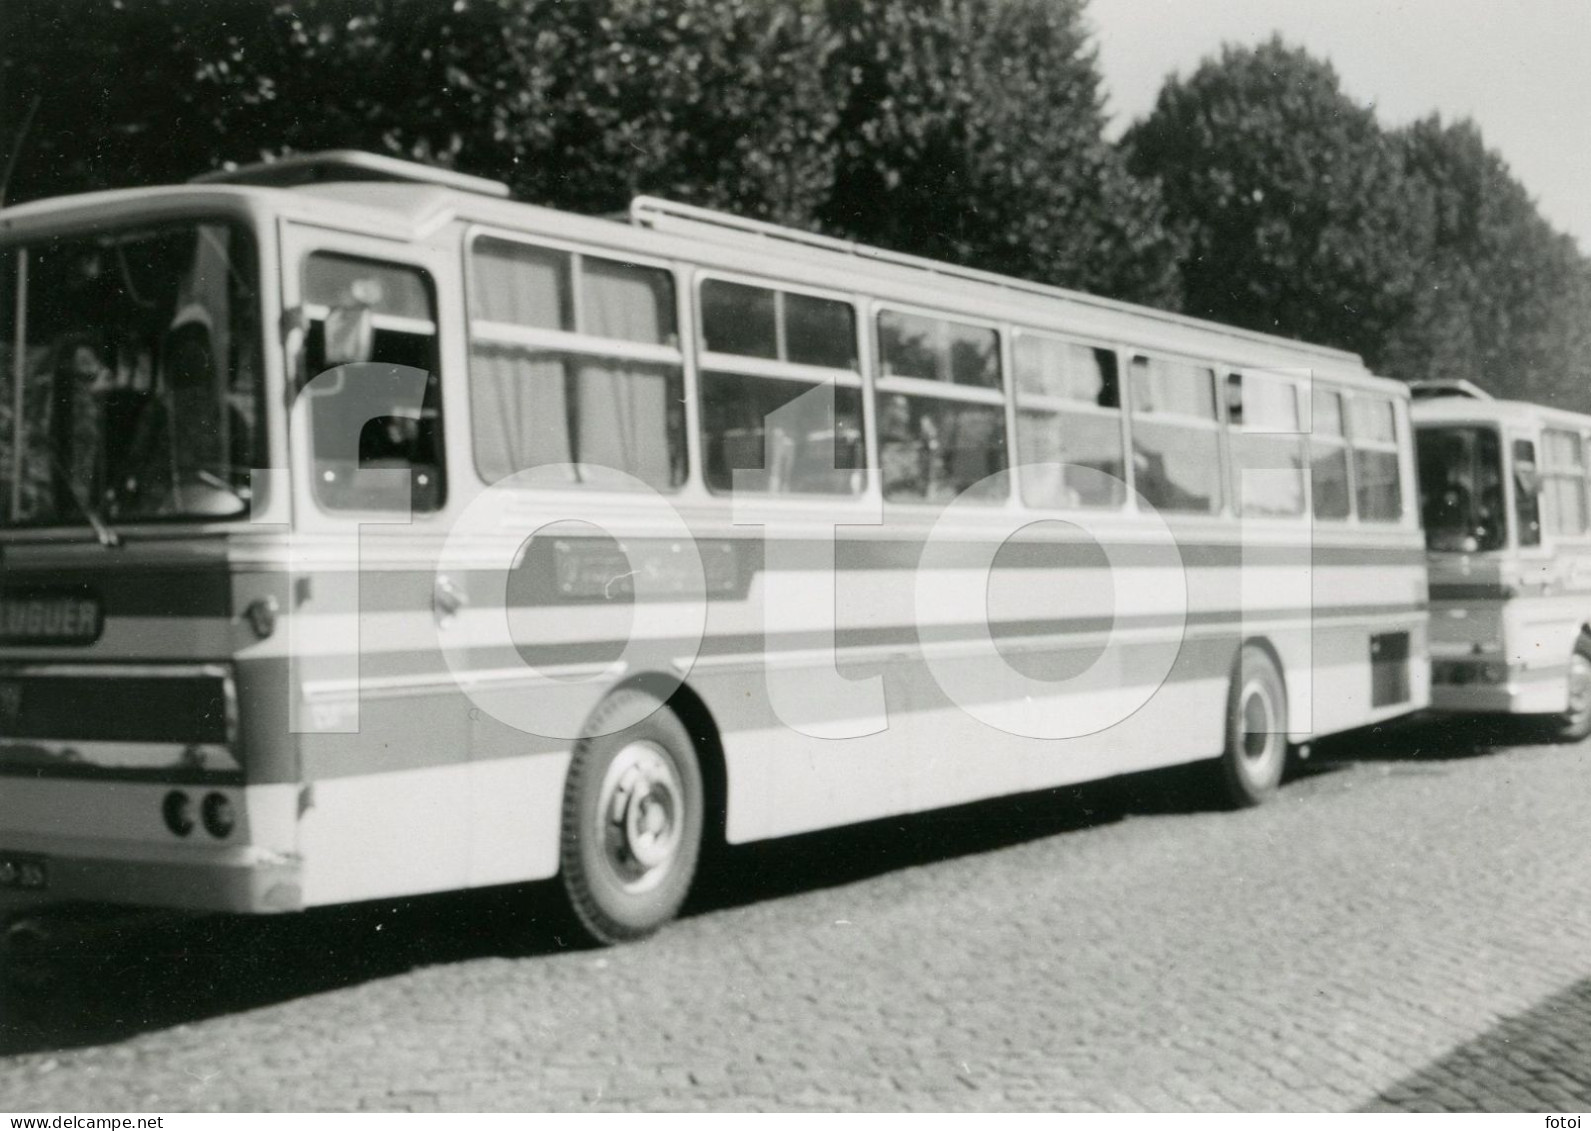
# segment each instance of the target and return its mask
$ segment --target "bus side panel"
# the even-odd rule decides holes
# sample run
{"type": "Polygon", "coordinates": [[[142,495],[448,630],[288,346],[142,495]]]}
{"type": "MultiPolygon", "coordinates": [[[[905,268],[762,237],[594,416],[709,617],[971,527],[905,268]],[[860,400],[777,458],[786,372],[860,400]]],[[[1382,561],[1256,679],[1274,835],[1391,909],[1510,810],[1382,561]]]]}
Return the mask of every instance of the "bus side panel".
{"type": "MultiPolygon", "coordinates": [[[[450,682],[416,689],[404,697],[362,703],[359,735],[304,735],[305,782],[299,830],[307,906],[539,879],[556,874],[563,786],[571,743],[528,735],[497,721],[479,704],[492,702],[490,693],[472,701],[450,682]]],[[[523,698],[537,693],[521,687],[510,694],[523,698]]]]}
{"type": "Polygon", "coordinates": [[[1307,665],[1283,651],[1292,702],[1300,707],[1291,720],[1296,739],[1327,735],[1423,709],[1430,701],[1430,672],[1427,630],[1428,584],[1422,544],[1397,547],[1318,547],[1311,583],[1311,618],[1308,632],[1307,665]]]}
{"type": "Polygon", "coordinates": [[[1511,681],[1516,690],[1513,710],[1523,713],[1560,713],[1568,708],[1569,660],[1586,619],[1585,594],[1567,593],[1555,596],[1527,597],[1506,603],[1504,615],[1505,652],[1512,668],[1511,681]]]}
{"type": "MultiPolygon", "coordinates": [[[[1185,642],[1164,684],[1122,682],[1106,663],[1045,701],[1016,702],[987,657],[942,657],[940,673],[955,681],[968,703],[1034,709],[1035,716],[1076,717],[1094,713],[1102,695],[1120,697],[1127,717],[1107,729],[1074,738],[1045,740],[1014,735],[980,720],[949,699],[926,663],[918,659],[894,661],[886,670],[887,729],[864,737],[828,741],[806,737],[786,727],[774,713],[754,661],[738,672],[720,672],[696,684],[719,714],[729,771],[728,839],[738,843],[1088,780],[1216,755],[1222,747],[1227,679],[1234,640],[1219,638],[1185,642]],[[1177,717],[1176,738],[1168,741],[1166,717],[1177,717]]],[[[1158,647],[1177,647],[1168,637],[1158,647]]]]}
{"type": "Polygon", "coordinates": [[[349,579],[317,572],[292,645],[300,653],[296,673],[304,733],[297,735],[300,785],[298,837],[307,906],[544,878],[556,872],[561,798],[571,741],[525,732],[497,720],[496,714],[545,723],[553,733],[574,733],[606,687],[546,684],[511,650],[472,648],[490,611],[470,608],[444,631],[462,650],[457,674],[443,657],[430,605],[434,570],[367,569],[359,579],[359,616],[325,611],[335,588],[349,579]]]}
{"type": "Polygon", "coordinates": [[[1267,637],[1282,657],[1288,692],[1290,733],[1294,742],[1333,734],[1423,709],[1429,703],[1430,691],[1425,620],[1405,614],[1334,621],[1326,618],[1267,637]]]}

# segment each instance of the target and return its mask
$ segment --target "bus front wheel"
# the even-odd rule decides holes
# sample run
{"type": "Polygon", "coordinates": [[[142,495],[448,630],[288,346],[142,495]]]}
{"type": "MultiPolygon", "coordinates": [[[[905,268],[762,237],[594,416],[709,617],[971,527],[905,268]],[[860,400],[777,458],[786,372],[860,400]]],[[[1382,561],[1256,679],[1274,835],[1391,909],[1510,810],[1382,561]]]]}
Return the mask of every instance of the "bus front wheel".
{"type": "Polygon", "coordinates": [[[1582,634],[1577,641],[1569,661],[1567,710],[1556,719],[1555,736],[1561,742],[1578,742],[1591,735],[1591,636],[1582,634]]]}
{"type": "Polygon", "coordinates": [[[595,943],[614,944],[648,936],[675,916],[687,895],[699,857],[703,825],[704,789],[693,743],[680,719],[656,697],[636,689],[621,689],[598,707],[587,730],[600,733],[619,719],[639,719],[610,734],[594,733],[576,743],[566,784],[562,816],[560,879],[577,923],[595,943]]]}
{"type": "Polygon", "coordinates": [[[1258,646],[1246,645],[1241,651],[1229,691],[1225,749],[1220,760],[1220,779],[1224,799],[1235,807],[1251,807],[1263,803],[1278,790],[1286,763],[1288,725],[1286,695],[1282,677],[1270,655],[1258,646]]]}

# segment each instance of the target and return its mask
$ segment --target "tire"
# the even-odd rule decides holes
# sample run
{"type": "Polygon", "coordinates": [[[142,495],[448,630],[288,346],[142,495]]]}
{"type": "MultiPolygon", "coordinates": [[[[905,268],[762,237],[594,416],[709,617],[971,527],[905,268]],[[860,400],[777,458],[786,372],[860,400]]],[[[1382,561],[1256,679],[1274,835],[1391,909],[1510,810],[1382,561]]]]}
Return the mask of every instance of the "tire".
{"type": "Polygon", "coordinates": [[[1286,692],[1282,678],[1268,652],[1249,644],[1241,650],[1229,690],[1225,749],[1219,761],[1222,799],[1235,808],[1253,807],[1266,802],[1279,788],[1288,757],[1286,692]]]}
{"type": "Polygon", "coordinates": [[[566,783],[562,813],[560,878],[576,924],[594,943],[610,945],[649,936],[675,916],[689,891],[700,855],[705,793],[694,745],[680,719],[653,695],[635,689],[622,689],[604,699],[587,726],[588,733],[604,730],[620,717],[640,720],[611,734],[590,734],[576,743],[566,783]]]}
{"type": "Polygon", "coordinates": [[[24,994],[45,993],[55,989],[59,980],[59,954],[48,920],[36,914],[24,913],[0,922],[0,978],[6,989],[24,994]]]}
{"type": "Polygon", "coordinates": [[[1561,742],[1579,742],[1591,735],[1591,637],[1581,634],[1570,657],[1568,681],[1568,709],[1554,719],[1554,737],[1561,742]]]}
{"type": "Polygon", "coordinates": [[[12,1038],[26,1027],[35,1028],[48,1007],[63,1005],[68,1014],[81,1012],[81,1003],[73,998],[80,980],[63,978],[59,952],[47,920],[26,912],[0,921],[0,1039],[12,1038]]]}

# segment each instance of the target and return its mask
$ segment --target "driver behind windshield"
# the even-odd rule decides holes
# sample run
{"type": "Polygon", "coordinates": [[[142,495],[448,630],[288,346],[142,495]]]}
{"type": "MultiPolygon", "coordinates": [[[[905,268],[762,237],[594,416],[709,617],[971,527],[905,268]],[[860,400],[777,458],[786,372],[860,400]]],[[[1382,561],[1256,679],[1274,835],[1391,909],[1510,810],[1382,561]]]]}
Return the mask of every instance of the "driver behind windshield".
{"type": "Polygon", "coordinates": [[[209,332],[200,322],[188,322],[170,331],[164,347],[164,385],[145,406],[136,424],[119,490],[123,507],[145,513],[178,512],[226,514],[236,509],[238,498],[228,486],[225,407],[219,397],[209,332]]]}
{"type": "Polygon", "coordinates": [[[104,398],[115,382],[102,343],[88,334],[66,335],[59,344],[51,388],[50,443],[56,456],[54,471],[57,497],[79,491],[85,500],[99,500],[105,491],[105,454],[101,439],[104,434],[104,398]]]}

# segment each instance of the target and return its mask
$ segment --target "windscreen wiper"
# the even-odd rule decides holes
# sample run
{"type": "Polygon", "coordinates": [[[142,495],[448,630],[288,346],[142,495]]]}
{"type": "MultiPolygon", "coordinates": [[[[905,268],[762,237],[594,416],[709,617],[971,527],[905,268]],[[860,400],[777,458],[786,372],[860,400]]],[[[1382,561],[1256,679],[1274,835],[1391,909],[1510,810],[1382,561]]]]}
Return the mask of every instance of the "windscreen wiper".
{"type": "Polygon", "coordinates": [[[123,545],[121,536],[105,519],[73,481],[56,452],[49,450],[50,462],[79,509],[91,526],[100,544],[108,548],[117,548],[123,545]]]}

